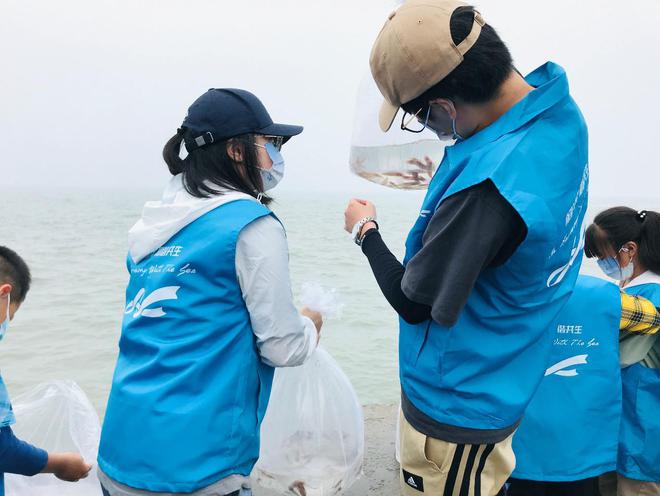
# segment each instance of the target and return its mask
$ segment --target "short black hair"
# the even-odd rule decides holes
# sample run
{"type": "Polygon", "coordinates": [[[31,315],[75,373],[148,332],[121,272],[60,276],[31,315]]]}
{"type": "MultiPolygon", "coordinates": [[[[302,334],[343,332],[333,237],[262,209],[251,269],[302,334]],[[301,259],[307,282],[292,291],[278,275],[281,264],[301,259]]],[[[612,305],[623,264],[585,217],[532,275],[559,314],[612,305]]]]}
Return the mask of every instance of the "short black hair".
{"type": "Polygon", "coordinates": [[[601,212],[595,217],[594,221],[587,229],[585,235],[585,255],[589,258],[604,258],[609,248],[616,252],[626,243],[632,241],[637,242],[639,259],[645,268],[660,275],[660,213],[652,211],[640,211],[624,206],[610,208],[601,212]]]}
{"type": "MultiPolygon", "coordinates": [[[[439,98],[443,98],[476,104],[488,102],[494,98],[502,84],[510,75],[514,69],[512,57],[507,47],[492,26],[485,23],[476,42],[464,56],[463,62],[459,65],[447,76],[415,99],[402,105],[405,111],[413,113],[426,107],[429,101],[439,98]]],[[[475,14],[475,8],[471,6],[464,6],[455,10],[450,20],[450,28],[453,41],[457,45],[463,41],[472,30],[475,14]]]]}
{"type": "Polygon", "coordinates": [[[30,271],[25,261],[14,251],[4,246],[0,246],[0,284],[8,283],[12,285],[11,299],[19,304],[23,302],[30,288],[31,282],[31,276],[30,271]]]}

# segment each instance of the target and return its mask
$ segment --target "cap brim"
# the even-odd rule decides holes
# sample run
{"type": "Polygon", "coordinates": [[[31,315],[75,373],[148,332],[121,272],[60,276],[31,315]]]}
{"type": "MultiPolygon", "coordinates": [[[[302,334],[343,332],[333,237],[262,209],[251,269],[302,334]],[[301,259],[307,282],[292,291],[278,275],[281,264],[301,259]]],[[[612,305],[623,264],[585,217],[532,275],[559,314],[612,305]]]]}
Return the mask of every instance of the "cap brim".
{"type": "Polygon", "coordinates": [[[275,136],[281,136],[287,139],[284,141],[286,141],[291,137],[299,134],[305,129],[301,126],[281,124],[274,123],[270,125],[258,130],[258,133],[275,136]]]}
{"type": "Polygon", "coordinates": [[[386,101],[384,101],[380,109],[379,114],[379,125],[383,132],[387,132],[390,128],[398,112],[399,108],[398,106],[395,106],[386,101]]]}

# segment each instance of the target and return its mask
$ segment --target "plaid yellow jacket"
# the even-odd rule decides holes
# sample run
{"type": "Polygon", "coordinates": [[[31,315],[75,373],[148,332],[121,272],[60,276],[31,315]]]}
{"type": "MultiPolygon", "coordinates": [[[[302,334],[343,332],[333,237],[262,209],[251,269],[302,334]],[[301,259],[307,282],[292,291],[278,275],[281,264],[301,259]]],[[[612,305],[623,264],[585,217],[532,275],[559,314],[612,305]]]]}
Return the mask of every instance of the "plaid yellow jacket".
{"type": "Polygon", "coordinates": [[[620,330],[630,332],[644,334],[656,334],[660,328],[660,313],[653,303],[642,297],[621,292],[621,299],[622,311],[620,325],[620,330]]]}

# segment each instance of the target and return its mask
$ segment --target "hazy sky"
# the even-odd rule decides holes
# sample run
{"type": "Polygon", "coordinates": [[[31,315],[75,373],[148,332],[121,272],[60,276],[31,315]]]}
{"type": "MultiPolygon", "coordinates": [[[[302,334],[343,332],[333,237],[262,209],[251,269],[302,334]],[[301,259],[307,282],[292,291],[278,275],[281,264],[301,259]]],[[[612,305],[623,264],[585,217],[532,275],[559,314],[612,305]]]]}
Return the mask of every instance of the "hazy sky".
{"type": "MultiPolygon", "coordinates": [[[[165,141],[175,132],[192,100],[211,87],[242,87],[259,95],[276,121],[305,125],[305,132],[284,149],[287,166],[286,188],[345,189],[352,193],[374,191],[374,187],[350,174],[347,164],[358,83],[367,69],[370,47],[394,0],[279,1],[141,0],[1,0],[0,22],[3,70],[0,80],[0,144],[4,152],[0,165],[0,188],[24,187],[159,188],[169,176],[159,154],[165,141]]],[[[590,129],[592,196],[631,194],[657,198],[660,174],[656,155],[660,137],[655,119],[660,109],[659,29],[660,2],[649,0],[625,4],[611,0],[483,0],[476,3],[486,20],[496,28],[509,46],[519,69],[525,74],[550,59],[566,67],[573,94],[585,114],[590,129]]]]}

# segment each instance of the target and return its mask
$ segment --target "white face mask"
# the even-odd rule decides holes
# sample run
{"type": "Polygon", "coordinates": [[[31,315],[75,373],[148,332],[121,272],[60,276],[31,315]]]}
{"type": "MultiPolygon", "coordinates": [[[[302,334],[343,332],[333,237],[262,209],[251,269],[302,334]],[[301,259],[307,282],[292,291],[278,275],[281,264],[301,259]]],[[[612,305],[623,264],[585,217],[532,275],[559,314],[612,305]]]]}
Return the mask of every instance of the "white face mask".
{"type": "Polygon", "coordinates": [[[281,154],[272,143],[268,143],[264,146],[272,162],[272,168],[268,169],[259,168],[261,174],[264,190],[267,191],[276,187],[283,178],[284,174],[284,160],[281,154]]]}
{"type": "Polygon", "coordinates": [[[10,308],[11,298],[9,293],[7,296],[7,305],[6,318],[0,325],[0,340],[2,340],[5,334],[9,327],[10,319],[10,308]]]}

